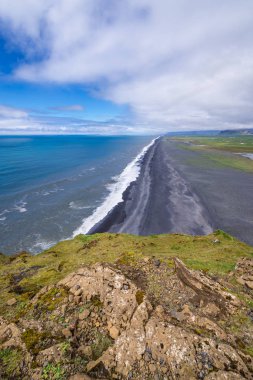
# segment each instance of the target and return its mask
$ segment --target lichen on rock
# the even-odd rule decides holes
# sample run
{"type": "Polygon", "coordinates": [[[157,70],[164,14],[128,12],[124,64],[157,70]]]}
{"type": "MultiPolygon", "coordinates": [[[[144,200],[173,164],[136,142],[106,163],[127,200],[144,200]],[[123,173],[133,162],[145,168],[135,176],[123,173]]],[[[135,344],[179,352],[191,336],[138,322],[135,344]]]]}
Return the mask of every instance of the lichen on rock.
{"type": "MultiPolygon", "coordinates": [[[[14,323],[0,318],[0,378],[36,379],[134,379],[138,380],[159,379],[187,379],[226,380],[253,379],[253,360],[249,354],[253,339],[253,328],[247,315],[247,303],[241,293],[235,294],[236,286],[233,281],[229,285],[228,280],[244,274],[241,263],[227,278],[215,279],[203,272],[190,270],[176,257],[174,269],[163,262],[156,263],[151,259],[145,260],[139,259],[133,264],[98,264],[82,267],[50,286],[45,286],[30,300],[30,306],[19,320],[14,323]],[[243,312],[247,321],[247,332],[242,328],[235,329],[235,320],[241,317],[243,312]],[[13,367],[9,365],[11,352],[16,362],[13,367]]],[[[247,290],[245,297],[250,297],[247,290]]]]}

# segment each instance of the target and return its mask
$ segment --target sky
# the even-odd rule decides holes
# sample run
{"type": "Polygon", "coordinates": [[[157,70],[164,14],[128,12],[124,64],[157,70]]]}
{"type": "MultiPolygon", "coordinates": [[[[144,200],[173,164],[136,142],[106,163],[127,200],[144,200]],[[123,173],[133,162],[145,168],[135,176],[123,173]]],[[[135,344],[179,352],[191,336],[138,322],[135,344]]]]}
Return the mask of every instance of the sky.
{"type": "Polygon", "coordinates": [[[0,0],[0,134],[52,134],[73,133],[96,134],[159,134],[174,131],[253,128],[253,0],[247,0],[48,0],[14,0],[10,6],[10,0],[0,0]]]}

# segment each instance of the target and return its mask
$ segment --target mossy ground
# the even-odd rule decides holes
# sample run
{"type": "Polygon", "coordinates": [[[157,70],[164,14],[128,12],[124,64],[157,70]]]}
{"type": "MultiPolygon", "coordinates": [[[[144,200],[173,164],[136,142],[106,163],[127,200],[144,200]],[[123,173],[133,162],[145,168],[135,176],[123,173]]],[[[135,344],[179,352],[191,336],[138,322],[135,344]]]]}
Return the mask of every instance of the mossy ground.
{"type": "MultiPolygon", "coordinates": [[[[190,268],[204,270],[214,274],[224,274],[232,270],[240,257],[253,257],[253,248],[220,231],[207,236],[192,236],[175,234],[171,235],[166,234],[143,237],[124,234],[97,234],[90,236],[80,235],[71,240],[63,241],[51,248],[35,256],[24,253],[15,257],[0,256],[0,289],[1,293],[0,304],[0,314],[12,320],[25,312],[30,299],[38,290],[46,285],[52,285],[81,266],[101,262],[128,264],[134,265],[135,261],[145,256],[155,258],[165,262],[170,266],[174,265],[172,257],[178,256],[190,268]],[[8,308],[5,303],[14,296],[17,300],[16,306],[8,308]],[[30,275],[24,276],[13,286],[13,276],[17,279],[19,274],[24,272],[30,275]],[[36,266],[36,270],[28,271],[36,266]]],[[[49,299],[43,299],[42,307],[47,311],[54,308],[54,302],[59,303],[64,294],[57,294],[60,290],[50,290],[56,294],[46,295],[49,299]]]]}

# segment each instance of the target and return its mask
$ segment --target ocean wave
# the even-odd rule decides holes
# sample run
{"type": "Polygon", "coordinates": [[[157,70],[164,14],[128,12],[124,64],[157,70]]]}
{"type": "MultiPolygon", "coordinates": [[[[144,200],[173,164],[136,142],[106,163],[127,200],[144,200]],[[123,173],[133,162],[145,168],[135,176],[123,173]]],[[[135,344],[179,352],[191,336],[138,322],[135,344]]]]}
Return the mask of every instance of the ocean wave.
{"type": "Polygon", "coordinates": [[[93,167],[90,167],[92,168],[89,168],[82,170],[82,172],[78,174],[78,177],[82,177],[86,175],[87,173],[88,172],[93,171],[97,168],[93,167]]]}
{"type": "Polygon", "coordinates": [[[6,209],[1,212],[0,213],[0,218],[4,217],[5,219],[7,218],[3,216],[11,211],[7,210],[9,209],[6,209]]]}
{"type": "Polygon", "coordinates": [[[76,202],[72,201],[69,203],[69,207],[72,209],[80,210],[83,209],[90,209],[93,207],[91,206],[82,206],[77,204],[76,202]]]}
{"type": "Polygon", "coordinates": [[[56,187],[56,188],[49,190],[43,190],[40,192],[36,192],[37,195],[47,196],[51,194],[56,193],[60,191],[65,191],[63,190],[65,189],[61,188],[56,187]]]}
{"type": "Polygon", "coordinates": [[[27,204],[27,202],[23,200],[20,201],[15,204],[13,209],[21,213],[23,213],[27,211],[27,208],[25,207],[27,204]]]}
{"type": "Polygon", "coordinates": [[[33,252],[37,253],[47,249],[51,247],[57,243],[57,241],[49,241],[42,239],[39,235],[37,238],[37,241],[33,244],[31,248],[31,252],[33,252]]]}
{"type": "Polygon", "coordinates": [[[150,144],[143,148],[141,152],[137,155],[135,159],[128,164],[119,176],[113,178],[116,180],[115,183],[105,185],[110,192],[101,205],[97,207],[93,214],[88,217],[84,219],[82,225],[77,229],[73,232],[73,237],[79,234],[85,234],[89,232],[93,226],[94,226],[100,221],[119,203],[124,199],[122,197],[124,192],[130,184],[137,179],[140,173],[140,160],[144,157],[148,150],[154,143],[157,139],[152,140],[150,144]]]}

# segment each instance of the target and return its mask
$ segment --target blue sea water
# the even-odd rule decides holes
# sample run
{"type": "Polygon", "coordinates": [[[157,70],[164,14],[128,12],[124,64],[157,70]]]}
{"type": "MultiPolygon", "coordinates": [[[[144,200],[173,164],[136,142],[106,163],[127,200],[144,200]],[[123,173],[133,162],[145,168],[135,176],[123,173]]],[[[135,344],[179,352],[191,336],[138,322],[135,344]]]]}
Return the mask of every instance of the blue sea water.
{"type": "Polygon", "coordinates": [[[137,175],[135,158],[153,139],[149,136],[29,136],[25,137],[9,136],[0,136],[0,252],[11,254],[24,250],[36,253],[63,239],[70,238],[76,232],[87,232],[88,226],[98,221],[113,203],[119,199],[124,188],[137,175]]]}

